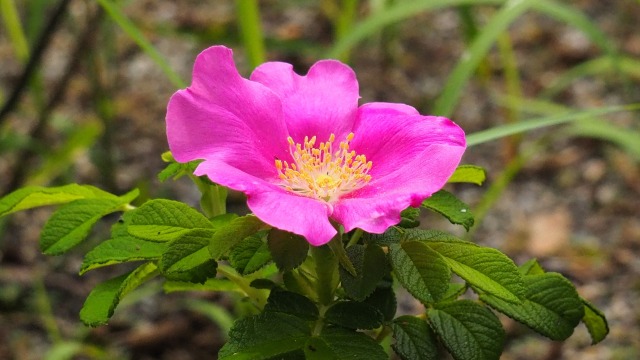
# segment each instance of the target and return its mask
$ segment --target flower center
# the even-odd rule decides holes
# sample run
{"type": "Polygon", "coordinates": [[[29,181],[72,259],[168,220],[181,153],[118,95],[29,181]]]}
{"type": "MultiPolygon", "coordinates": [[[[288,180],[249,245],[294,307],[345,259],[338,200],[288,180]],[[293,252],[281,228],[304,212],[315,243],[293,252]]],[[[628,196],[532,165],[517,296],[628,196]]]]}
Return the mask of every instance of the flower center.
{"type": "Polygon", "coordinates": [[[334,151],[333,146],[335,135],[331,134],[327,142],[322,142],[316,148],[316,135],[311,138],[305,137],[304,144],[296,143],[288,136],[289,149],[294,161],[290,163],[277,159],[275,165],[282,183],[280,185],[289,191],[305,196],[329,202],[337,199],[342,195],[360,188],[370,181],[372,176],[368,174],[372,166],[372,162],[367,160],[365,155],[358,155],[353,151],[349,151],[349,144],[354,137],[354,133],[350,133],[345,140],[339,143],[339,148],[334,151]]]}

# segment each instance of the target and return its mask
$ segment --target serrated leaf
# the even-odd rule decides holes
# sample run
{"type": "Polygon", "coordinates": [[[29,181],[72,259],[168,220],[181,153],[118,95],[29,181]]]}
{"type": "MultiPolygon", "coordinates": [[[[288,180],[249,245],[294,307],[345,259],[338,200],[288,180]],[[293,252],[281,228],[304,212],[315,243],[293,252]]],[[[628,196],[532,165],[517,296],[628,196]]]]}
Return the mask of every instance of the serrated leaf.
{"type": "Polygon", "coordinates": [[[69,250],[84,240],[87,237],[94,224],[103,217],[120,209],[123,205],[127,203],[126,199],[115,197],[110,199],[84,199],[76,200],[64,205],[54,212],[45,224],[41,233],[40,244],[40,248],[43,253],[50,255],[59,255],[69,250]]]}
{"type": "Polygon", "coordinates": [[[363,302],[372,306],[382,313],[384,322],[388,322],[394,319],[397,308],[397,302],[396,298],[395,293],[391,287],[377,287],[374,291],[370,296],[366,298],[363,302]]]}
{"type": "Polygon", "coordinates": [[[93,327],[106,324],[113,314],[115,309],[123,297],[138,286],[157,275],[157,266],[153,263],[149,262],[139,267],[131,272],[109,280],[98,285],[93,289],[87,298],[80,312],[80,318],[85,325],[93,327]]]}
{"type": "Polygon", "coordinates": [[[549,272],[541,275],[525,275],[526,292],[522,304],[514,304],[488,294],[482,294],[479,298],[495,309],[524,324],[541,334],[555,340],[561,341],[569,337],[584,315],[584,306],[573,285],[558,273],[549,272]]]}
{"type": "Polygon", "coordinates": [[[80,276],[89,271],[98,268],[110,265],[133,261],[150,260],[158,259],[167,248],[166,243],[162,243],[152,242],[129,236],[124,236],[104,241],[87,253],[84,258],[80,271],[80,276]]]}
{"type": "Polygon", "coordinates": [[[442,302],[447,301],[451,301],[455,300],[467,291],[467,285],[463,283],[449,283],[448,286],[447,290],[440,300],[442,302]]]}
{"type": "Polygon", "coordinates": [[[609,332],[609,328],[607,320],[603,312],[586,300],[582,299],[584,306],[584,315],[581,321],[585,324],[592,339],[592,345],[596,344],[603,340],[607,336],[609,332]]]}
{"type": "Polygon", "coordinates": [[[163,199],[154,199],[145,203],[137,209],[133,210],[127,230],[130,235],[151,241],[163,242],[173,240],[194,229],[213,229],[212,225],[206,217],[196,210],[181,202],[163,199]]]}
{"type": "Polygon", "coordinates": [[[196,160],[185,163],[177,163],[170,152],[165,152],[162,157],[163,161],[170,163],[158,174],[158,179],[163,182],[172,177],[175,180],[185,175],[192,174],[195,170],[198,164],[202,162],[202,160],[196,160]]]}
{"type": "Polygon", "coordinates": [[[209,230],[193,230],[168,243],[167,249],[162,255],[159,262],[159,269],[167,279],[203,283],[209,278],[215,276],[217,267],[217,263],[211,258],[208,248],[213,231],[209,230]]]}
{"type": "Polygon", "coordinates": [[[319,336],[315,336],[309,339],[305,345],[304,352],[307,360],[388,360],[388,357],[383,348],[374,340],[370,337],[361,333],[341,328],[325,328],[319,336]]]}
{"type": "Polygon", "coordinates": [[[217,292],[236,292],[244,294],[244,291],[238,285],[231,281],[226,279],[213,278],[209,278],[202,284],[183,281],[166,281],[163,286],[163,290],[167,293],[181,291],[194,291],[217,292]]]}
{"type": "Polygon", "coordinates": [[[366,243],[373,244],[383,247],[387,247],[393,244],[397,244],[401,241],[403,234],[405,230],[394,227],[389,227],[384,233],[380,234],[374,234],[366,233],[363,237],[366,243]]]}
{"type": "Polygon", "coordinates": [[[309,249],[309,244],[304,237],[289,232],[274,228],[272,228],[267,235],[267,243],[269,251],[273,260],[279,269],[284,272],[297,268],[306,259],[309,249]]]}
{"type": "Polygon", "coordinates": [[[324,317],[326,322],[332,324],[352,329],[374,329],[381,326],[383,321],[383,314],[376,308],[366,303],[353,301],[339,301],[332,305],[325,313],[324,317]]]}
{"type": "Polygon", "coordinates": [[[357,275],[355,277],[343,267],[340,267],[340,278],[342,282],[342,286],[349,297],[355,300],[361,301],[368,297],[376,288],[378,284],[389,271],[388,263],[384,252],[379,246],[371,244],[372,245],[355,245],[346,249],[346,253],[350,261],[353,265],[357,275]]]}
{"type": "Polygon", "coordinates": [[[519,267],[519,271],[524,275],[538,275],[543,274],[546,272],[545,271],[536,259],[530,259],[519,267]]]}
{"type": "Polygon", "coordinates": [[[247,237],[256,233],[261,230],[268,228],[263,222],[253,215],[246,215],[248,216],[239,217],[232,220],[226,225],[219,227],[214,234],[209,245],[209,250],[212,258],[219,259],[229,251],[233,247],[247,237]]]}
{"type": "Polygon", "coordinates": [[[432,303],[439,300],[447,289],[451,274],[449,267],[440,255],[423,243],[416,241],[409,241],[398,244],[394,244],[390,246],[390,254],[391,264],[396,277],[403,287],[417,299],[426,304],[432,303]]]}
{"type": "Polygon", "coordinates": [[[420,225],[420,208],[409,207],[400,213],[401,218],[401,222],[396,226],[404,228],[412,228],[416,227],[420,225]]]}
{"type": "Polygon", "coordinates": [[[440,254],[455,273],[474,287],[514,303],[519,303],[525,292],[525,288],[522,276],[511,259],[497,250],[492,248],[478,246],[476,244],[458,239],[446,233],[434,231],[417,231],[407,234],[407,239],[421,240],[429,247],[440,254]]]}
{"type": "Polygon", "coordinates": [[[229,261],[232,267],[242,275],[250,274],[258,270],[271,261],[271,254],[266,243],[263,239],[263,235],[259,233],[246,238],[232,249],[229,256],[229,261]]]}
{"type": "Polygon", "coordinates": [[[65,186],[55,187],[27,186],[10,193],[0,199],[0,217],[16,212],[38,207],[61,204],[81,199],[92,199],[101,198],[114,199],[118,196],[103,191],[97,188],[86,185],[70,184],[65,186]]]}
{"type": "Polygon", "coordinates": [[[466,300],[457,301],[439,304],[434,308],[428,310],[429,322],[455,360],[486,360],[499,359],[503,348],[505,333],[499,320],[489,309],[472,301],[466,300]]]}
{"type": "Polygon", "coordinates": [[[485,169],[479,166],[471,165],[459,165],[456,169],[450,178],[449,177],[448,183],[471,183],[475,184],[479,186],[483,184],[486,179],[486,173],[485,169]]]}
{"type": "Polygon", "coordinates": [[[229,334],[229,340],[218,353],[218,359],[223,360],[264,360],[272,358],[303,348],[310,335],[308,322],[292,315],[278,312],[265,312],[258,315],[240,319],[236,321],[229,334]]]}
{"type": "Polygon", "coordinates": [[[474,218],[468,205],[459,200],[452,194],[444,190],[440,190],[428,198],[423,201],[422,206],[423,207],[436,212],[442,215],[446,218],[453,224],[461,225],[468,231],[474,223],[474,218]]]}
{"type": "Polygon", "coordinates": [[[396,353],[404,360],[438,360],[438,347],[435,335],[425,320],[413,316],[405,315],[395,319],[391,325],[395,342],[392,347],[396,353]]]}
{"type": "Polygon", "coordinates": [[[272,312],[279,312],[289,314],[305,320],[316,320],[319,314],[318,309],[314,303],[304,296],[293,292],[281,290],[275,290],[271,292],[264,309],[265,312],[269,311],[272,312]]]}

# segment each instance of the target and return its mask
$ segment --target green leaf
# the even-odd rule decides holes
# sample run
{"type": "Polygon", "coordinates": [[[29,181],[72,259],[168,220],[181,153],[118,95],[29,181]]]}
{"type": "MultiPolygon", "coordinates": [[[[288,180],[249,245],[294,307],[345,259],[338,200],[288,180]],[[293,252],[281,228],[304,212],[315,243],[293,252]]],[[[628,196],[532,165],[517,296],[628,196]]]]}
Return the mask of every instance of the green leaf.
{"type": "MultiPolygon", "coordinates": [[[[162,182],[166,181],[167,179],[172,178],[175,180],[185,175],[193,174],[198,164],[202,163],[202,160],[195,160],[190,162],[184,163],[179,163],[174,160],[172,156],[168,159],[169,164],[158,174],[158,179],[162,182]]],[[[162,160],[165,160],[164,156],[162,160]]]]}
{"type": "Polygon", "coordinates": [[[394,320],[391,326],[395,343],[392,347],[396,353],[404,360],[438,360],[438,348],[435,334],[424,320],[413,316],[405,315],[394,320]]]}
{"type": "Polygon", "coordinates": [[[80,312],[80,318],[85,325],[93,327],[106,324],[122,298],[131,291],[150,279],[156,276],[158,272],[155,264],[150,262],[139,267],[131,272],[109,280],[98,285],[93,289],[87,298],[80,312]]]}
{"type": "Polygon", "coordinates": [[[443,259],[438,254],[423,243],[416,241],[409,241],[398,244],[394,244],[390,246],[390,254],[391,264],[397,279],[415,298],[426,304],[432,303],[439,300],[447,289],[451,274],[449,267],[443,259]]]}
{"type": "Polygon", "coordinates": [[[465,300],[439,304],[435,308],[427,310],[430,323],[448,350],[456,360],[484,360],[499,359],[503,348],[505,333],[499,320],[489,309],[472,301],[465,300]]]}
{"type": "Polygon", "coordinates": [[[238,285],[231,281],[226,279],[210,278],[201,284],[184,281],[166,281],[163,286],[164,291],[168,293],[179,291],[193,291],[216,292],[236,292],[244,294],[244,292],[238,285]]]}
{"type": "Polygon", "coordinates": [[[213,236],[209,246],[209,250],[212,258],[219,259],[229,251],[233,247],[249,236],[254,234],[259,231],[268,228],[263,222],[253,215],[246,215],[248,216],[239,217],[232,220],[226,225],[219,227],[213,236]]]}
{"type": "Polygon", "coordinates": [[[485,169],[479,166],[471,165],[459,165],[456,169],[450,178],[449,177],[448,183],[472,183],[481,186],[486,179],[486,173],[485,169]]]}
{"type": "Polygon", "coordinates": [[[347,328],[354,329],[374,329],[380,327],[383,321],[383,314],[376,308],[366,303],[353,301],[339,301],[332,305],[325,313],[324,317],[326,322],[347,328]]]}
{"type": "Polygon", "coordinates": [[[467,291],[467,285],[463,283],[449,283],[448,286],[447,290],[440,301],[440,302],[451,301],[455,300],[467,291]]]}
{"type": "Polygon", "coordinates": [[[133,261],[150,260],[159,259],[162,254],[166,251],[167,247],[166,243],[160,243],[143,240],[129,236],[119,237],[107,240],[101,243],[85,255],[80,271],[80,276],[90,270],[110,265],[133,261]]]}
{"type": "Polygon", "coordinates": [[[304,237],[289,232],[274,228],[269,231],[267,238],[267,244],[273,260],[279,269],[284,272],[294,269],[301,265],[306,258],[309,250],[309,244],[304,237]]]}
{"type": "Polygon", "coordinates": [[[539,275],[528,275],[524,277],[526,288],[526,294],[521,304],[514,304],[489,294],[482,294],[479,298],[495,309],[524,324],[541,334],[554,340],[561,341],[569,337],[584,315],[584,305],[572,284],[558,273],[549,272],[539,275]]]}
{"type": "Polygon", "coordinates": [[[319,336],[315,336],[309,339],[305,345],[304,350],[306,360],[388,360],[388,356],[380,345],[370,337],[361,333],[341,328],[325,328],[319,336]]]}
{"type": "MultiPolygon", "coordinates": [[[[331,304],[334,300],[336,290],[340,281],[339,268],[340,268],[338,259],[333,250],[327,245],[322,245],[324,246],[311,247],[310,252],[311,256],[309,259],[313,264],[313,268],[315,271],[315,285],[317,297],[320,304],[325,305],[331,304]]],[[[330,242],[339,242],[341,241],[337,238],[330,242]]],[[[343,247],[340,243],[339,247],[343,247]]]]}
{"type": "Polygon", "coordinates": [[[264,309],[265,312],[279,312],[295,316],[305,320],[316,320],[319,314],[318,309],[314,303],[306,297],[297,293],[281,290],[273,290],[270,294],[264,309]]]}
{"type": "Polygon", "coordinates": [[[380,234],[375,234],[365,233],[363,237],[366,243],[373,244],[383,247],[387,247],[393,244],[398,244],[401,240],[405,231],[406,230],[395,227],[389,227],[384,233],[380,234]]]}
{"type": "Polygon", "coordinates": [[[48,255],[59,255],[69,250],[84,240],[88,235],[94,224],[104,216],[119,210],[125,204],[129,202],[126,199],[116,197],[109,199],[79,199],[64,205],[54,212],[45,224],[42,231],[40,241],[40,248],[42,252],[48,255]]]}
{"type": "Polygon", "coordinates": [[[230,264],[242,275],[250,274],[260,269],[272,260],[267,244],[263,239],[264,235],[257,233],[246,238],[232,249],[229,256],[230,264]]]}
{"type": "Polygon", "coordinates": [[[203,283],[209,278],[215,276],[217,267],[217,263],[211,258],[208,248],[212,234],[212,230],[193,230],[168,243],[167,249],[161,257],[159,263],[159,268],[165,277],[172,280],[176,280],[203,283]]]}
{"type": "Polygon", "coordinates": [[[384,322],[388,322],[394,319],[397,308],[397,302],[395,294],[392,287],[378,287],[370,296],[366,298],[363,302],[372,306],[382,313],[384,322]]]}
{"type": "Polygon", "coordinates": [[[315,285],[307,275],[299,269],[295,269],[290,271],[284,272],[282,276],[284,285],[287,289],[297,293],[302,294],[311,298],[315,301],[319,301],[315,285]]]}
{"type": "Polygon", "coordinates": [[[348,296],[356,300],[361,301],[368,297],[376,288],[378,284],[389,271],[386,256],[383,251],[379,246],[371,244],[372,245],[355,245],[346,249],[346,254],[356,270],[356,276],[354,276],[342,266],[340,268],[340,278],[342,282],[342,286],[348,296]]]}
{"type": "Polygon", "coordinates": [[[525,288],[522,276],[513,261],[499,251],[492,248],[482,247],[470,242],[458,239],[449,234],[437,231],[417,231],[408,234],[407,239],[421,240],[428,246],[440,254],[455,273],[474,287],[511,302],[518,303],[525,293],[525,288]]]}
{"type": "Polygon", "coordinates": [[[81,199],[115,199],[118,197],[91,186],[85,185],[71,184],[66,186],[54,187],[28,186],[12,192],[0,199],[0,217],[16,212],[38,207],[61,204],[81,199]]]}
{"type": "Polygon", "coordinates": [[[520,271],[522,275],[538,275],[543,274],[546,272],[545,271],[536,259],[531,259],[520,266],[519,267],[519,271],[520,271]]]}
{"type": "Polygon", "coordinates": [[[396,226],[403,228],[412,228],[416,227],[420,225],[420,208],[409,207],[402,211],[400,215],[401,215],[401,222],[396,226]]]}
{"type": "Polygon", "coordinates": [[[171,241],[194,229],[212,229],[213,227],[207,218],[199,212],[183,203],[175,201],[163,199],[154,199],[145,203],[137,209],[133,210],[129,224],[127,228],[129,233],[133,236],[141,238],[146,240],[160,242],[171,241]]]}
{"type": "Polygon", "coordinates": [[[444,190],[440,190],[428,198],[423,201],[422,206],[423,207],[436,212],[442,215],[446,218],[453,224],[458,224],[463,226],[468,231],[474,223],[474,219],[471,213],[469,206],[458,199],[452,194],[444,190]]]}
{"type": "Polygon", "coordinates": [[[592,304],[586,300],[582,299],[584,306],[584,315],[582,321],[586,326],[592,339],[592,344],[597,344],[605,338],[609,332],[609,328],[607,320],[603,312],[601,311],[592,304]]]}
{"type": "Polygon", "coordinates": [[[218,353],[218,359],[223,360],[260,360],[273,358],[302,348],[310,336],[310,330],[307,322],[295,316],[278,312],[265,312],[258,315],[237,320],[229,334],[229,340],[218,353]]]}

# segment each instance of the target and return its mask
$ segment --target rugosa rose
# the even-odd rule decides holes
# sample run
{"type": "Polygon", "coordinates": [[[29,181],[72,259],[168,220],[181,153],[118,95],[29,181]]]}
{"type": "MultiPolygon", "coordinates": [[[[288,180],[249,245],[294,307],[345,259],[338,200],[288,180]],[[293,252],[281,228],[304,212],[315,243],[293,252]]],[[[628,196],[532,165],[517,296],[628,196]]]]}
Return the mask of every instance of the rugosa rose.
{"type": "Polygon", "coordinates": [[[166,119],[168,143],[175,159],[180,162],[202,159],[194,174],[205,175],[214,182],[246,194],[248,206],[257,217],[271,226],[304,236],[310,244],[317,246],[327,243],[338,233],[331,221],[342,224],[346,232],[357,228],[373,233],[380,233],[400,221],[400,212],[409,206],[419,206],[423,200],[442,187],[458,165],[466,146],[464,131],[447,118],[421,115],[412,107],[402,104],[376,102],[358,106],[359,88],[354,72],[347,65],[335,60],[322,60],[313,65],[306,76],[297,75],[290,64],[279,62],[264,63],[255,69],[249,79],[241,78],[235,66],[230,48],[215,46],[202,51],[195,61],[191,86],[175,93],[169,101],[166,119]]]}

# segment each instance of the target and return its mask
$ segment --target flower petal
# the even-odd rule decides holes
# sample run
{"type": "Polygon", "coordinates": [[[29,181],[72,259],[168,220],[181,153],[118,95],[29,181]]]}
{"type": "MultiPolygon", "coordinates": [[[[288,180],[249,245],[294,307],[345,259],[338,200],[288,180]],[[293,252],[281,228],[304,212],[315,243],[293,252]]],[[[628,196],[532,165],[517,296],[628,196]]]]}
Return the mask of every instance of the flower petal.
{"type": "Polygon", "coordinates": [[[465,147],[440,144],[434,144],[429,146],[420,154],[416,156],[410,161],[396,163],[397,169],[384,177],[371,182],[366,186],[347,195],[334,204],[333,218],[344,226],[346,231],[350,231],[356,227],[372,233],[382,233],[389,227],[400,222],[400,212],[410,206],[416,207],[420,205],[423,200],[442,188],[459,163],[465,147]]]}
{"type": "Polygon", "coordinates": [[[342,197],[334,206],[332,218],[345,226],[345,231],[349,231],[357,227],[369,232],[380,233],[400,221],[400,212],[409,206],[419,206],[424,199],[442,188],[457,166],[466,147],[464,132],[454,123],[447,119],[440,117],[415,115],[412,109],[396,104],[385,104],[377,103],[363,105],[359,110],[358,119],[354,128],[355,137],[350,148],[357,153],[366,155],[373,165],[370,174],[372,179],[366,186],[342,197]]]}
{"type": "Polygon", "coordinates": [[[303,143],[305,136],[317,136],[318,141],[326,141],[331,133],[335,134],[338,139],[344,138],[352,129],[358,105],[359,89],[355,73],[347,65],[335,60],[324,60],[316,63],[310,68],[306,76],[301,76],[295,73],[291,64],[279,62],[268,62],[257,67],[249,78],[266,86],[279,95],[282,101],[285,120],[290,134],[296,143],[303,143]]]}
{"type": "Polygon", "coordinates": [[[373,163],[372,168],[369,173],[373,179],[370,184],[374,183],[379,179],[396,170],[400,164],[410,161],[428,146],[434,144],[442,144],[454,147],[461,147],[463,152],[466,145],[465,135],[461,128],[450,120],[442,117],[416,115],[412,114],[415,109],[397,104],[372,103],[361,106],[358,111],[358,116],[353,131],[355,136],[349,147],[358,154],[366,155],[367,159],[373,163]]]}
{"type": "Polygon", "coordinates": [[[194,67],[192,85],[186,89],[178,91],[169,101],[166,118],[169,147],[178,162],[185,162],[197,159],[215,159],[235,164],[239,169],[261,176],[277,176],[273,163],[275,157],[289,159],[286,128],[282,113],[282,105],[277,95],[262,85],[242,78],[238,72],[233,61],[231,50],[221,46],[217,46],[206,49],[198,55],[194,67]]]}
{"type": "Polygon", "coordinates": [[[257,177],[242,171],[226,163],[214,160],[204,162],[199,165],[194,173],[198,176],[206,175],[214,182],[246,194],[248,207],[262,221],[276,228],[304,236],[311,245],[320,246],[330,241],[337,232],[328,220],[332,210],[331,205],[309,198],[296,195],[286,191],[282,188],[257,177]]]}

